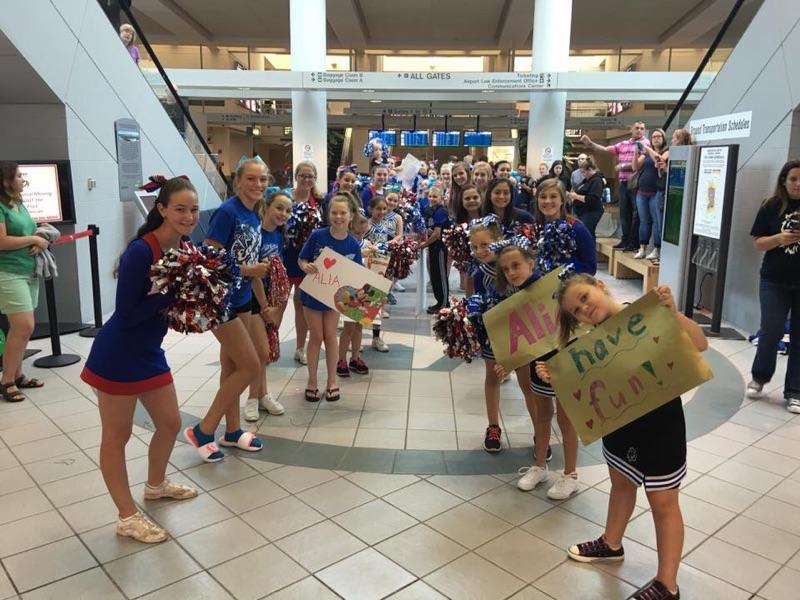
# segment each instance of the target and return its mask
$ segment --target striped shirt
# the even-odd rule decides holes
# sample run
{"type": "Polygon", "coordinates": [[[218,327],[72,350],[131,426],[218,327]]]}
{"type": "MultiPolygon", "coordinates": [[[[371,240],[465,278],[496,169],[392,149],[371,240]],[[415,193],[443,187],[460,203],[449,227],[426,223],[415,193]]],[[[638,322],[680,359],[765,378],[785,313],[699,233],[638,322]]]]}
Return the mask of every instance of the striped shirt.
{"type": "MultiPolygon", "coordinates": [[[[636,142],[640,141],[645,145],[649,147],[651,143],[644,137],[638,140],[632,139],[622,141],[610,146],[606,146],[606,150],[610,153],[617,156],[619,164],[629,164],[633,163],[636,153],[636,142]]],[[[627,182],[634,172],[630,169],[626,170],[618,170],[618,177],[621,182],[627,182]]]]}

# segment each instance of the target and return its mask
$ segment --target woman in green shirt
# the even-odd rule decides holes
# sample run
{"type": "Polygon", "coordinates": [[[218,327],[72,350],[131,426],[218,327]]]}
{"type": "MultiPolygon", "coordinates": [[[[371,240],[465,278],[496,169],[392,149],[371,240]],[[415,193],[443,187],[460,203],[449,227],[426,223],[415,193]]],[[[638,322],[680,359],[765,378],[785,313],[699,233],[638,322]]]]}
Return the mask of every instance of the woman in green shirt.
{"type": "Polygon", "coordinates": [[[1,162],[0,167],[0,311],[8,317],[9,327],[3,358],[3,369],[0,384],[0,394],[5,401],[15,402],[26,399],[20,388],[41,388],[44,382],[22,375],[21,368],[25,349],[34,328],[34,311],[38,302],[38,280],[35,274],[35,256],[50,245],[45,239],[35,235],[36,225],[22,202],[21,194],[25,183],[17,163],[1,162]]]}

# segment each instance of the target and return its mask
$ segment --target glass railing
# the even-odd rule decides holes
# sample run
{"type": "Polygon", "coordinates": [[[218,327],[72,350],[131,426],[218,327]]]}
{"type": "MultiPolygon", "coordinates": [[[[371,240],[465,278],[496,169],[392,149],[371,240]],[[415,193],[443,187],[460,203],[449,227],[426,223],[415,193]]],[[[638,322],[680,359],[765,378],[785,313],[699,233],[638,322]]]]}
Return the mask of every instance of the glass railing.
{"type": "Polygon", "coordinates": [[[168,116],[179,132],[218,196],[223,200],[230,194],[230,183],[220,168],[217,156],[213,154],[203,134],[189,112],[187,103],[181,98],[178,91],[169,79],[160,60],[149,43],[146,34],[142,29],[126,3],[119,2],[120,9],[124,15],[123,20],[130,24],[136,32],[136,43],[141,57],[139,63],[141,68],[144,61],[154,66],[153,75],[144,78],[149,84],[168,116]]]}

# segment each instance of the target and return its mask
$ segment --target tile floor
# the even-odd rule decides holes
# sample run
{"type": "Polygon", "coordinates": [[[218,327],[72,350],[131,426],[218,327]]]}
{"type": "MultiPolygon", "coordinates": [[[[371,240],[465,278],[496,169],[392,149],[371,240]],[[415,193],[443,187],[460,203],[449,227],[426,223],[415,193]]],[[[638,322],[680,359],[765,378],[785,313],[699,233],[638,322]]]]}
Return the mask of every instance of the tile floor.
{"type": "MultiPolygon", "coordinates": [[[[285,416],[262,418],[255,429],[269,437],[262,457],[230,454],[221,465],[201,464],[192,448],[178,442],[170,464],[170,477],[199,486],[201,496],[188,502],[147,502],[141,506],[173,535],[166,543],[151,548],[114,536],[115,513],[98,470],[99,421],[92,392],[77,378],[82,364],[47,371],[26,364],[27,373],[45,379],[47,386],[30,394],[30,402],[0,405],[0,598],[232,598],[559,599],[623,599],[652,576],[656,565],[655,536],[645,497],[641,495],[626,535],[626,561],[612,566],[587,566],[566,560],[564,547],[602,532],[609,487],[606,468],[586,452],[579,494],[560,504],[547,500],[543,489],[528,494],[516,490],[514,473],[463,475],[393,474],[293,466],[270,461],[270,440],[281,439],[319,445],[326,452],[349,446],[413,450],[475,450],[483,438],[482,364],[461,365],[443,358],[438,344],[430,337],[428,319],[414,319],[409,290],[384,325],[391,353],[364,352],[373,373],[343,382],[341,403],[308,408],[301,397],[306,372],[291,361],[293,334],[287,317],[283,360],[270,370],[270,387],[288,409],[285,416]]],[[[689,468],[681,499],[686,523],[685,555],[680,575],[683,598],[794,600],[800,571],[800,419],[783,410],[779,392],[785,366],[783,358],[768,400],[742,401],[740,410],[710,433],[690,441],[689,468]]],[[[188,337],[169,334],[166,344],[184,414],[202,415],[217,386],[217,347],[211,335],[188,337]]],[[[504,443],[524,454],[530,444],[531,426],[514,381],[503,386],[504,443]]],[[[140,499],[146,474],[149,425],[143,418],[128,446],[130,483],[140,499]]],[[[746,343],[712,339],[712,344],[746,378],[754,350],[746,343]]],[[[86,356],[92,341],[72,335],[63,337],[64,351],[86,356]]],[[[636,283],[612,282],[616,294],[629,299],[636,296],[636,283]]],[[[30,345],[47,349],[45,340],[30,345]]]]}

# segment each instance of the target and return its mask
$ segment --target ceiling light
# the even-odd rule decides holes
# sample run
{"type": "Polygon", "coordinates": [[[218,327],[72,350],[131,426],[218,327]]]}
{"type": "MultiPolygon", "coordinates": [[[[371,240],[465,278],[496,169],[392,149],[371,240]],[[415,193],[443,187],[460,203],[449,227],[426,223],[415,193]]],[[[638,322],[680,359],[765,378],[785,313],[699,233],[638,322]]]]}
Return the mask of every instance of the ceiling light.
{"type": "Polygon", "coordinates": [[[482,93],[494,93],[494,90],[491,90],[485,89],[480,91],[482,91],[482,93]]]}
{"type": "Polygon", "coordinates": [[[367,93],[373,93],[376,91],[373,89],[363,89],[362,92],[367,93]]]}
{"type": "Polygon", "coordinates": [[[371,103],[381,103],[382,101],[383,100],[376,99],[372,99],[368,101],[371,103]]]}
{"type": "Polygon", "coordinates": [[[255,136],[260,136],[261,134],[261,127],[259,126],[253,126],[252,129],[252,135],[255,136]]]}
{"type": "Polygon", "coordinates": [[[486,100],[478,100],[477,103],[482,104],[486,104],[490,101],[486,100]]]}

